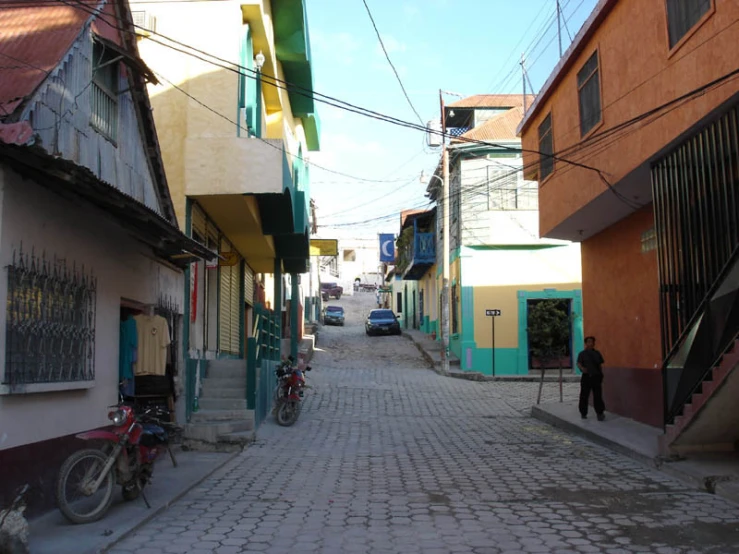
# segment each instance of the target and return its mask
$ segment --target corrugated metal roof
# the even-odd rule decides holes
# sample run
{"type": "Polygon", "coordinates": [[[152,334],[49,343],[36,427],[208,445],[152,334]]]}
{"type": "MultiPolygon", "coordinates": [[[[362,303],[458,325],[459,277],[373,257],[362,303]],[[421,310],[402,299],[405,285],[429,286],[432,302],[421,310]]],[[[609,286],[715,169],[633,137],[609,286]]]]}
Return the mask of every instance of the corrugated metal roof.
{"type": "MultiPolygon", "coordinates": [[[[523,95],[509,94],[477,94],[446,105],[447,108],[508,108],[523,107],[523,95]]],[[[531,105],[535,99],[535,95],[527,95],[527,105],[531,105]]]]}
{"type": "MultiPolygon", "coordinates": [[[[11,115],[39,86],[51,71],[55,69],[81,32],[86,22],[93,17],[89,11],[103,7],[103,19],[115,24],[117,15],[111,3],[104,0],[75,0],[76,6],[58,2],[19,0],[4,0],[0,10],[0,119],[11,115]]],[[[96,20],[94,26],[97,33],[120,44],[119,33],[108,24],[96,20]]]]}
{"type": "Polygon", "coordinates": [[[461,138],[479,141],[487,141],[491,142],[509,140],[517,140],[516,131],[517,127],[522,120],[524,114],[523,107],[516,107],[492,118],[485,122],[481,125],[461,135],[461,138]]]}

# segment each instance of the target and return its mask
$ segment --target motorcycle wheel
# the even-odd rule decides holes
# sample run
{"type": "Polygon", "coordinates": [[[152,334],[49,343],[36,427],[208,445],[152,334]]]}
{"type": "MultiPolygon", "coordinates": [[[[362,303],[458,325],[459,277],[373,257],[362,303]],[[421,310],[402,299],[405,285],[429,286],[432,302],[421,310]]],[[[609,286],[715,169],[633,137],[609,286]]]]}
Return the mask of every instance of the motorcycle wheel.
{"type": "Polygon", "coordinates": [[[300,402],[293,400],[286,400],[281,403],[277,409],[276,418],[278,424],[282,426],[291,426],[297,421],[300,411],[300,402]]]}
{"type": "Polygon", "coordinates": [[[63,515],[70,521],[77,524],[93,522],[101,518],[107,511],[112,501],[115,479],[113,471],[108,471],[98,489],[94,493],[89,495],[83,492],[81,488],[88,483],[97,479],[108,458],[102,451],[93,449],[86,449],[74,453],[64,462],[60,470],[57,482],[57,500],[58,506],[63,515]]]}

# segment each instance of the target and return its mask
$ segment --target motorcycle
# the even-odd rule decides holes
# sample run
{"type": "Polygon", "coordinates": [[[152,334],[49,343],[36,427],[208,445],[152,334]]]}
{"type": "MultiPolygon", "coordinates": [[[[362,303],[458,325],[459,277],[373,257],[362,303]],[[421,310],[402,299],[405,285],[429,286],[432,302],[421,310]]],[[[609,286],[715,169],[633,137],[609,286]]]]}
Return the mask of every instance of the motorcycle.
{"type": "MultiPolygon", "coordinates": [[[[274,399],[274,412],[277,423],[282,426],[291,426],[296,422],[300,413],[302,405],[301,401],[304,395],[304,389],[309,388],[305,379],[305,373],[296,366],[294,366],[294,357],[290,356],[275,369],[278,382],[275,388],[274,399]]],[[[311,371],[311,367],[306,365],[305,372],[311,371]]]]}
{"type": "Polygon", "coordinates": [[[169,435],[178,431],[179,427],[160,418],[169,414],[167,410],[151,408],[138,415],[131,406],[122,403],[111,407],[116,409],[109,412],[108,417],[114,427],[110,430],[99,429],[77,434],[77,438],[84,440],[100,440],[105,441],[100,449],[91,448],[78,451],[69,456],[62,465],[58,476],[56,489],[58,506],[63,515],[73,523],[89,523],[102,518],[112,503],[113,491],[116,484],[121,486],[124,500],[131,501],[141,496],[147,507],[151,507],[144,493],[144,487],[151,481],[154,462],[164,451],[168,452],[175,467],[177,463],[169,444],[169,435]]]}

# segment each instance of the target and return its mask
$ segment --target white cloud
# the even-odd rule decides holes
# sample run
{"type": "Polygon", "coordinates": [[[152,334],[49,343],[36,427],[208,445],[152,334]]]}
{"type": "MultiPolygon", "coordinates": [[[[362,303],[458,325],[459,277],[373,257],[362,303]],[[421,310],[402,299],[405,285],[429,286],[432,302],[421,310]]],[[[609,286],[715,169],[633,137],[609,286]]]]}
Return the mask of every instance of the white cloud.
{"type": "MultiPolygon", "coordinates": [[[[383,42],[387,51],[390,55],[397,52],[405,52],[407,48],[406,44],[398,40],[391,35],[383,35],[383,42]]],[[[382,48],[378,42],[376,47],[376,51],[379,55],[384,56],[382,48]]]]}
{"type": "Polygon", "coordinates": [[[405,15],[409,18],[413,18],[414,17],[420,13],[420,11],[418,7],[412,4],[404,4],[403,7],[403,11],[405,15]]]}
{"type": "MultiPolygon", "coordinates": [[[[380,72],[385,72],[390,76],[394,78],[394,74],[390,66],[385,59],[381,62],[373,62],[371,66],[373,70],[380,72]]],[[[402,65],[398,65],[394,60],[393,63],[397,71],[401,78],[405,77],[408,72],[408,68],[402,65]]]]}
{"type": "Polygon", "coordinates": [[[344,32],[329,33],[311,32],[311,47],[315,52],[319,52],[321,58],[333,60],[336,64],[349,65],[353,64],[355,60],[354,55],[360,48],[360,44],[350,33],[344,32]]]}

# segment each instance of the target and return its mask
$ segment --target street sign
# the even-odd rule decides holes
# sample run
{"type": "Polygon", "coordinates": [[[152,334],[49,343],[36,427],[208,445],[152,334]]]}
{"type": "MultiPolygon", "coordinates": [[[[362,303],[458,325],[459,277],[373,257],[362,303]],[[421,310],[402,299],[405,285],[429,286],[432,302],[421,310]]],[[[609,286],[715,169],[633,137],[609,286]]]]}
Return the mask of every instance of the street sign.
{"type": "Polygon", "coordinates": [[[491,321],[492,325],[491,331],[492,331],[492,346],[491,350],[492,372],[494,378],[496,374],[495,353],[495,318],[502,316],[502,310],[498,309],[486,309],[484,314],[488,317],[492,317],[491,321]]]}

